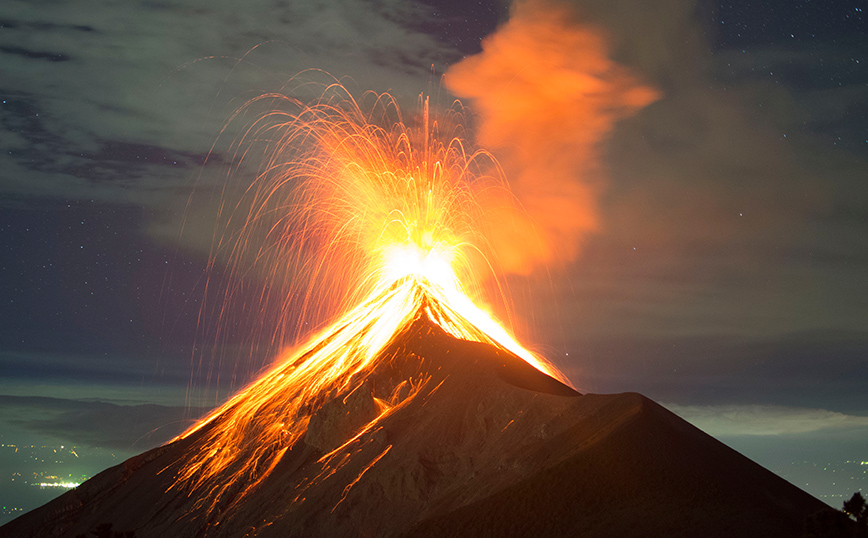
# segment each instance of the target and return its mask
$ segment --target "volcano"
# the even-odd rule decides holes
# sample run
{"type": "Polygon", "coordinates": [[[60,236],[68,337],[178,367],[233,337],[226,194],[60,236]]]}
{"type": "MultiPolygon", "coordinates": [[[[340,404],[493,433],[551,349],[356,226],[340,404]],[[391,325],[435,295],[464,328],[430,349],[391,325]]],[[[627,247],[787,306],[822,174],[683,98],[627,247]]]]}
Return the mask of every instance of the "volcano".
{"type": "Polygon", "coordinates": [[[390,340],[362,376],[358,374],[342,392],[322,394],[298,437],[243,454],[220,472],[237,473],[241,461],[256,458],[262,464],[238,480],[228,481],[218,474],[198,482],[180,480],[193,460],[209,449],[208,436],[232,417],[225,410],[188,435],[104,471],[75,489],[1,527],[2,537],[76,537],[110,522],[113,530],[142,538],[231,537],[574,536],[597,537],[667,536],[750,537],[798,536],[806,516],[828,507],[823,503],[736,452],[639,394],[580,394],[499,346],[456,338],[431,319],[430,308],[419,308],[404,328],[390,340]]]}

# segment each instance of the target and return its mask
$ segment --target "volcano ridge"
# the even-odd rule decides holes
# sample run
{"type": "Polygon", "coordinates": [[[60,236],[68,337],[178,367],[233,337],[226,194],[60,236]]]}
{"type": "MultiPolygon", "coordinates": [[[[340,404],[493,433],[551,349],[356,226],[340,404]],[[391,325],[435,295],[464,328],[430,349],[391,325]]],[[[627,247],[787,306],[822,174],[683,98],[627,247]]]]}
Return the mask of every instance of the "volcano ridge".
{"type": "Polygon", "coordinates": [[[527,389],[527,384],[548,383],[501,375],[512,357],[496,347],[455,339],[422,315],[388,345],[371,371],[344,392],[330,395],[311,419],[306,436],[291,446],[255,488],[243,494],[244,483],[218,506],[206,506],[204,492],[174,482],[190,451],[219,420],[184,438],[131,459],[100,474],[78,488],[0,528],[2,537],[75,537],[109,521],[118,531],[133,530],[138,538],[377,536],[560,536],[578,533],[584,536],[793,536],[805,517],[826,505],[738,454],[641,395],[552,394],[527,389]],[[374,405],[381,413],[375,420],[366,422],[374,405]],[[311,432],[321,427],[317,440],[311,432]]]}

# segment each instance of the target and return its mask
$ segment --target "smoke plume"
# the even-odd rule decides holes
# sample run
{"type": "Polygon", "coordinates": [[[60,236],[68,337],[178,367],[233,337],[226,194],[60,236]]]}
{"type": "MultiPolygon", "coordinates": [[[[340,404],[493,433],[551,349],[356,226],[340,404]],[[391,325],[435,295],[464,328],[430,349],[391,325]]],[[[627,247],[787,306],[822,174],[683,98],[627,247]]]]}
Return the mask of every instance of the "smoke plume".
{"type": "Polygon", "coordinates": [[[600,227],[598,199],[605,181],[600,148],[618,120],[629,116],[659,97],[656,91],[642,84],[628,69],[611,61],[606,36],[599,30],[581,22],[568,6],[548,0],[520,0],[513,5],[510,20],[482,42],[483,51],[454,65],[446,74],[446,88],[462,99],[469,100],[478,117],[477,142],[494,153],[503,168],[516,198],[493,192],[482,194],[490,222],[489,236],[503,271],[526,274],[541,264],[570,261],[578,255],[584,237],[600,227]]]}

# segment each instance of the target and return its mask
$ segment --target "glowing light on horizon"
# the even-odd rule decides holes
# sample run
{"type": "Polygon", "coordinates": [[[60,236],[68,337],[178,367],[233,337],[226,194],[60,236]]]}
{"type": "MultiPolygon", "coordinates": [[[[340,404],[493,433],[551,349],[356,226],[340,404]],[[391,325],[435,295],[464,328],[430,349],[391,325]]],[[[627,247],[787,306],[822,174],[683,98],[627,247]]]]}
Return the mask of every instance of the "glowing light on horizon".
{"type": "Polygon", "coordinates": [[[61,482],[57,483],[47,482],[39,482],[41,483],[33,484],[43,488],[56,488],[73,489],[81,485],[80,483],[76,482],[61,482]]]}

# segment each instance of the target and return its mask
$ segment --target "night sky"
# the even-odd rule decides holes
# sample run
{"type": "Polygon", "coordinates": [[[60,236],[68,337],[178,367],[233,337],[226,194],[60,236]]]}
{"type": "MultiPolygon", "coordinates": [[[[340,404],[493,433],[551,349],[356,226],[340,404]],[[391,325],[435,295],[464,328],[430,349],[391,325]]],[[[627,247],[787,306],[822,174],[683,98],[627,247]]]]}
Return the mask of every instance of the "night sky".
{"type": "MultiPolygon", "coordinates": [[[[584,240],[580,257],[510,279],[518,334],[528,346],[548,356],[585,392],[641,391],[771,468],[782,458],[868,458],[868,31],[866,1],[575,0],[576,17],[609,35],[612,59],[658,90],[662,98],[617,125],[602,147],[606,170],[599,229],[584,240]]],[[[200,317],[213,222],[208,213],[223,183],[220,166],[233,133],[219,134],[232,112],[253,96],[282,89],[290,78],[312,67],[333,74],[356,91],[389,91],[408,109],[423,91],[450,102],[439,77],[453,64],[483,49],[482,39],[509,19],[509,6],[499,2],[353,0],[210,2],[193,1],[53,2],[2,0],[0,18],[0,395],[8,396],[0,419],[16,427],[0,428],[4,443],[39,437],[98,446],[119,422],[98,420],[93,400],[125,405],[142,421],[140,404],[160,404],[154,416],[189,418],[242,384],[274,357],[247,349],[242,331],[209,341],[210,312],[200,317]],[[54,404],[19,397],[52,397],[54,404]]],[[[131,452],[144,448],[112,437],[114,445],[131,452]]]]}

